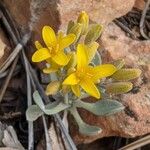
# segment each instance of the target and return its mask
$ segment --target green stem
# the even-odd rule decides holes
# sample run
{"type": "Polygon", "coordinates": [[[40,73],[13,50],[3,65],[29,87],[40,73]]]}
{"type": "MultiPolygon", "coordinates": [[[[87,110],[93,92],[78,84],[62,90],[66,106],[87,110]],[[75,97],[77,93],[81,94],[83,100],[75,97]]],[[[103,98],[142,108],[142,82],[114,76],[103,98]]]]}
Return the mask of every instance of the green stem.
{"type": "Polygon", "coordinates": [[[71,107],[73,108],[69,109],[70,113],[72,114],[76,121],[78,125],[84,124],[84,123],[77,110],[76,107],[71,107]]]}
{"type": "Polygon", "coordinates": [[[68,94],[69,93],[65,94],[64,98],[64,102],[65,104],[69,104],[68,94]]]}
{"type": "Polygon", "coordinates": [[[90,103],[83,102],[82,100],[77,100],[74,104],[75,107],[82,108],[86,109],[91,108],[92,104],[90,103]]]}

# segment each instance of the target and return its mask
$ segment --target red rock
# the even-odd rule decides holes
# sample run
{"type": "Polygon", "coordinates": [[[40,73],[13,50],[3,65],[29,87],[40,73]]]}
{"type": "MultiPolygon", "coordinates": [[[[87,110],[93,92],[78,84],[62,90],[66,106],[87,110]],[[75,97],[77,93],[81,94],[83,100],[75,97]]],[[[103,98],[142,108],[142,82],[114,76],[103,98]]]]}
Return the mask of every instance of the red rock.
{"type": "Polygon", "coordinates": [[[64,28],[67,24],[69,20],[74,19],[76,19],[79,13],[84,10],[85,11],[88,13],[92,21],[106,25],[114,19],[124,15],[131,10],[134,4],[135,0],[128,0],[128,2],[125,0],[110,0],[112,1],[104,0],[85,0],[84,2],[81,0],[72,1],[71,4],[69,0],[60,0],[60,3],[58,4],[58,8],[60,15],[61,22],[61,26],[64,28]]]}
{"type": "Polygon", "coordinates": [[[5,33],[4,32],[2,28],[0,28],[0,65],[2,65],[2,64],[7,58],[10,54],[11,53],[10,44],[5,33]]]}
{"type": "Polygon", "coordinates": [[[81,0],[71,1],[67,0],[53,1],[46,0],[42,1],[43,0],[32,1],[26,0],[28,1],[20,0],[17,4],[15,0],[5,0],[3,2],[9,11],[16,22],[22,30],[23,30],[30,27],[32,23],[33,30],[34,32],[35,30],[38,35],[41,31],[41,27],[45,25],[46,24],[50,25],[56,29],[58,29],[59,25],[65,29],[68,22],[73,19],[76,19],[78,15],[81,11],[85,11],[90,14],[91,20],[105,25],[112,21],[115,18],[117,18],[124,15],[131,10],[134,4],[135,0],[128,0],[128,4],[125,0],[113,0],[109,1],[105,0],[85,0],[84,2],[81,0]]]}
{"type": "Polygon", "coordinates": [[[103,57],[105,57],[104,62],[115,60],[119,58],[124,58],[128,67],[137,67],[143,69],[143,74],[138,80],[134,81],[134,85],[139,86],[139,90],[133,94],[132,92],[124,94],[119,98],[121,103],[126,107],[125,110],[114,115],[107,117],[98,117],[84,110],[80,110],[80,113],[84,121],[92,125],[97,125],[103,129],[102,133],[95,136],[86,136],[80,135],[77,131],[77,129],[72,122],[70,126],[70,131],[74,140],[77,144],[82,143],[89,143],[97,139],[104,137],[110,136],[133,137],[139,136],[150,133],[150,96],[149,92],[150,86],[150,61],[149,63],[150,57],[150,45],[149,41],[136,41],[129,38],[124,33],[119,27],[114,24],[110,24],[105,30],[102,35],[101,39],[100,44],[102,44],[105,52],[103,52],[103,57]]]}
{"type": "Polygon", "coordinates": [[[136,0],[134,6],[134,7],[139,9],[142,10],[144,9],[145,4],[145,0],[136,0]]]}

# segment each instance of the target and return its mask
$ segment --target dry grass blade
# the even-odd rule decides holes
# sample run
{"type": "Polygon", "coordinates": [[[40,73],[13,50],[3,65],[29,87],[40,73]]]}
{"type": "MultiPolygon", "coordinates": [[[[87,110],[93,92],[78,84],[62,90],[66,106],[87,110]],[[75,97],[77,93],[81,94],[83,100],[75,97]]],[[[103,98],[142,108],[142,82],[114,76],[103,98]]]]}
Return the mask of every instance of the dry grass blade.
{"type": "Polygon", "coordinates": [[[137,40],[137,38],[131,30],[121,22],[116,19],[114,21],[121,29],[130,34],[132,38],[137,40]]]}
{"type": "Polygon", "coordinates": [[[5,61],[2,65],[1,67],[0,65],[0,74],[4,72],[11,64],[18,54],[22,48],[22,45],[20,44],[19,43],[10,55],[5,61]]]}
{"type": "Polygon", "coordinates": [[[45,117],[44,115],[42,116],[44,128],[46,141],[46,149],[48,150],[52,150],[52,146],[51,148],[52,143],[50,142],[52,142],[49,136],[48,130],[45,117]]]}
{"type": "MultiPolygon", "coordinates": [[[[31,90],[32,92],[31,85],[30,75],[29,72],[27,63],[25,60],[25,68],[26,72],[27,84],[27,98],[28,102],[26,103],[28,103],[28,107],[32,105],[32,97],[31,90]]],[[[28,150],[33,150],[34,148],[34,135],[33,126],[33,122],[28,121],[28,142],[29,140],[28,145],[28,150]]]]}
{"type": "Polygon", "coordinates": [[[134,150],[139,148],[145,145],[150,144],[150,135],[146,136],[136,141],[121,148],[118,150],[134,150]]]}
{"type": "Polygon", "coordinates": [[[148,10],[150,4],[150,0],[148,0],[146,4],[145,3],[145,7],[142,13],[142,16],[140,22],[140,31],[143,37],[148,40],[150,39],[144,32],[144,27],[145,17],[148,10]]]}
{"type": "Polygon", "coordinates": [[[18,59],[18,58],[17,56],[13,63],[9,73],[3,85],[5,85],[1,88],[0,97],[0,103],[2,100],[4,95],[10,80],[12,76],[14,70],[16,66],[18,59]]]}

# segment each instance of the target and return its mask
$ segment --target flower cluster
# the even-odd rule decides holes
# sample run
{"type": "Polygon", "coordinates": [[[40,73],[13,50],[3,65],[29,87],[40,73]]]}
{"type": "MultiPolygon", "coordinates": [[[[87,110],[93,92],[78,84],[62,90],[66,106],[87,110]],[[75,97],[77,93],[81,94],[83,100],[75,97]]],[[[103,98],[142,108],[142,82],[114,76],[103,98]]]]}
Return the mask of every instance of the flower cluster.
{"type": "Polygon", "coordinates": [[[43,103],[42,98],[37,90],[33,94],[33,98],[36,104],[29,107],[26,113],[27,119],[31,121],[35,120],[39,117],[44,114],[50,115],[58,113],[62,111],[66,110],[72,114],[78,124],[80,133],[87,135],[93,135],[98,133],[102,130],[98,127],[89,125],[84,122],[78,113],[77,108],[82,108],[87,110],[96,115],[111,115],[120,111],[124,109],[123,104],[113,99],[113,94],[122,94],[128,92],[132,89],[133,85],[130,80],[134,79],[140,76],[141,72],[139,69],[129,69],[123,68],[125,63],[122,59],[113,62],[108,64],[102,64],[101,56],[99,52],[100,47],[97,40],[102,32],[102,26],[98,24],[89,24],[89,17],[86,12],[82,11],[76,21],[69,21],[66,33],[59,31],[57,35],[50,26],[44,26],[42,30],[42,35],[44,43],[43,45],[38,41],[35,42],[36,50],[32,57],[32,62],[46,62],[46,66],[42,72],[50,76],[50,82],[47,86],[46,91],[46,96],[52,96],[55,100],[54,102],[46,105],[43,103]],[[102,99],[93,103],[88,103],[81,100],[85,98],[91,96],[97,99],[102,99]],[[61,97],[62,100],[58,99],[61,97]]]}
{"type": "MultiPolygon", "coordinates": [[[[93,39],[88,38],[90,32],[88,32],[89,20],[89,19],[88,15],[84,12],[82,12],[77,20],[77,23],[72,26],[68,34],[66,36],[63,32],[59,32],[57,36],[54,31],[51,27],[47,26],[44,26],[42,30],[42,35],[45,46],[42,46],[37,40],[35,43],[37,50],[33,55],[32,57],[32,61],[34,62],[38,62],[45,61],[48,63],[48,67],[43,69],[43,73],[61,72],[61,76],[62,74],[64,80],[60,81],[62,85],[67,85],[71,87],[72,91],[77,97],[81,97],[81,91],[82,89],[90,95],[98,99],[100,98],[100,94],[99,90],[96,86],[95,84],[101,81],[99,80],[101,79],[110,76],[116,71],[116,67],[112,64],[106,64],[92,65],[92,61],[99,47],[99,44],[94,41],[98,38],[91,38],[93,39]],[[86,35],[85,40],[89,42],[86,42],[82,43],[76,41],[79,41],[79,37],[83,36],[86,35]],[[71,64],[74,63],[73,65],[71,64]],[[72,65],[67,65],[70,64],[72,65]]],[[[102,30],[98,30],[97,35],[99,35],[101,31],[102,30]]],[[[93,37],[94,36],[95,32],[91,32],[91,37],[93,33],[93,37]]],[[[98,24],[98,27],[102,28],[98,24]]]]}

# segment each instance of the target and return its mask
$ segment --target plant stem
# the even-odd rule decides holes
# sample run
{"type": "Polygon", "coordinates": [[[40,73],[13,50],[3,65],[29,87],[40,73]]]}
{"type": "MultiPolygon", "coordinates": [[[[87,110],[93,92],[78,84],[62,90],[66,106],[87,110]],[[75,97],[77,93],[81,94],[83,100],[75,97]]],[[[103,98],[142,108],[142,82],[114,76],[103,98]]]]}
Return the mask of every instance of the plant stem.
{"type": "Polygon", "coordinates": [[[71,107],[73,108],[69,109],[70,113],[72,114],[76,121],[78,125],[84,124],[84,123],[77,110],[76,107],[71,107]]]}
{"type": "Polygon", "coordinates": [[[65,94],[64,98],[64,102],[65,104],[69,104],[68,94],[69,93],[65,94]]]}

